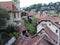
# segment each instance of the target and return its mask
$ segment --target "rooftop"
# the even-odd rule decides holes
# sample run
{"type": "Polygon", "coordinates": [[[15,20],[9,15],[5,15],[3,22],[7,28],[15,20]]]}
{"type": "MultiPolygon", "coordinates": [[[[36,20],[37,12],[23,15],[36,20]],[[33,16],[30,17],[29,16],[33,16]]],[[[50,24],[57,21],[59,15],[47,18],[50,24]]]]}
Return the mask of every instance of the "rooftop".
{"type": "Polygon", "coordinates": [[[15,5],[12,1],[7,1],[3,2],[0,2],[0,8],[4,8],[8,11],[13,12],[19,11],[18,10],[15,5]]]}

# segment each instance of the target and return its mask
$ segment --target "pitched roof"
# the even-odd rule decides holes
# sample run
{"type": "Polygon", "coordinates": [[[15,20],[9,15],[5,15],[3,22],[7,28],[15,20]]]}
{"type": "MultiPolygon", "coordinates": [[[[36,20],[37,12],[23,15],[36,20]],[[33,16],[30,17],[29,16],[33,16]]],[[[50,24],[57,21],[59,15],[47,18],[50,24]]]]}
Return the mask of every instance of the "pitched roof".
{"type": "Polygon", "coordinates": [[[15,44],[18,45],[53,45],[53,43],[49,41],[47,43],[47,40],[49,40],[47,36],[45,35],[42,36],[38,35],[36,37],[32,38],[27,37],[23,36],[21,36],[17,39],[15,44]],[[49,42],[51,43],[48,43],[49,42]]]}
{"type": "Polygon", "coordinates": [[[4,8],[8,11],[12,11],[13,12],[18,11],[18,10],[12,1],[8,1],[4,2],[0,2],[0,8],[4,8]]]}
{"type": "Polygon", "coordinates": [[[58,17],[53,17],[49,15],[41,15],[39,19],[39,21],[49,20],[55,22],[59,22],[60,20],[60,18],[58,17]]]}
{"type": "Polygon", "coordinates": [[[36,15],[36,12],[33,12],[23,11],[29,15],[26,16],[32,16],[36,15]]]}
{"type": "Polygon", "coordinates": [[[56,22],[51,21],[54,25],[60,29],[60,25],[55,23],[56,22]]]}
{"type": "Polygon", "coordinates": [[[46,25],[44,28],[45,31],[49,36],[50,37],[54,40],[57,41],[58,40],[58,36],[53,32],[49,29],[51,28],[48,28],[46,25]]]}
{"type": "Polygon", "coordinates": [[[32,39],[28,37],[27,37],[23,35],[21,36],[19,36],[16,41],[15,44],[16,45],[26,45],[26,43],[30,40],[32,39]]]}
{"type": "Polygon", "coordinates": [[[39,21],[46,20],[50,20],[54,22],[59,22],[60,20],[60,18],[58,17],[53,17],[47,14],[45,15],[41,15],[37,13],[25,11],[25,13],[29,14],[26,16],[35,16],[38,20],[39,21]]]}
{"type": "Polygon", "coordinates": [[[35,16],[38,20],[38,22],[48,20],[55,22],[59,22],[60,20],[60,18],[58,17],[54,17],[47,14],[45,15],[41,15],[35,12],[31,12],[25,11],[25,13],[29,14],[26,16],[35,16]]]}
{"type": "Polygon", "coordinates": [[[60,20],[60,18],[58,17],[53,17],[52,21],[55,22],[59,22],[60,20]]]}

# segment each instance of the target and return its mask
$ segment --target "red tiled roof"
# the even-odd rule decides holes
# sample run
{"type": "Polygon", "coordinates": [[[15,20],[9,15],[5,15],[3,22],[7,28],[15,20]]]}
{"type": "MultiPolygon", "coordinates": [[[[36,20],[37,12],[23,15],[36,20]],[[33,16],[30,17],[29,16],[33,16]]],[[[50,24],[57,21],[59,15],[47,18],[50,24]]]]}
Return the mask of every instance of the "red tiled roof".
{"type": "Polygon", "coordinates": [[[36,12],[33,12],[23,11],[29,15],[26,16],[35,16],[36,14],[36,12]]]}
{"type": "Polygon", "coordinates": [[[48,37],[45,35],[43,35],[43,38],[36,44],[39,45],[56,45],[54,43],[50,41],[48,37]],[[48,42],[49,42],[49,43],[48,44],[48,42]]]}
{"type": "Polygon", "coordinates": [[[8,1],[6,2],[0,2],[0,8],[4,8],[8,10],[6,11],[12,11],[13,12],[18,11],[18,10],[12,1],[8,1]]]}
{"type": "Polygon", "coordinates": [[[60,20],[60,18],[58,17],[53,17],[49,15],[41,15],[38,21],[50,20],[51,21],[55,22],[59,22],[60,20]]]}
{"type": "Polygon", "coordinates": [[[28,37],[27,37],[23,35],[18,38],[17,39],[15,43],[15,45],[26,45],[26,43],[30,40],[32,39],[28,37]]]}
{"type": "Polygon", "coordinates": [[[55,22],[51,21],[54,25],[60,29],[60,25],[56,24],[55,22]]]}
{"type": "Polygon", "coordinates": [[[58,17],[53,17],[52,21],[55,22],[59,22],[60,20],[60,18],[58,17]]]}
{"type": "Polygon", "coordinates": [[[44,28],[45,32],[54,40],[57,41],[58,40],[58,36],[53,32],[50,30],[51,29],[47,27],[47,26],[45,27],[44,28]]]}
{"type": "Polygon", "coordinates": [[[53,45],[49,43],[45,40],[47,39],[48,41],[48,37],[45,35],[41,36],[37,35],[36,37],[32,38],[27,37],[23,36],[22,37],[20,36],[21,37],[17,39],[15,44],[18,45],[53,45]]]}
{"type": "MultiPolygon", "coordinates": [[[[60,18],[58,17],[53,17],[49,15],[41,15],[37,13],[35,13],[34,16],[40,20],[38,21],[46,20],[50,20],[54,22],[59,22],[60,20],[60,18]]],[[[33,16],[33,11],[32,13],[27,11],[25,11],[28,15],[29,16],[33,16]]]]}

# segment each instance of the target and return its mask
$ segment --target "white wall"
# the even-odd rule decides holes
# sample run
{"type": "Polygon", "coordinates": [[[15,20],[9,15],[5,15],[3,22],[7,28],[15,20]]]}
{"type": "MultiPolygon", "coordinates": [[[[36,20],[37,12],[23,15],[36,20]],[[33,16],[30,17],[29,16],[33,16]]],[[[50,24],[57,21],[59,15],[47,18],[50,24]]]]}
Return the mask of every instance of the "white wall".
{"type": "Polygon", "coordinates": [[[55,34],[59,36],[59,29],[54,25],[50,22],[48,21],[46,22],[45,21],[41,22],[38,26],[37,24],[37,32],[39,32],[44,26],[41,25],[43,24],[47,24],[47,25],[55,34]],[[58,33],[56,33],[56,28],[58,31],[58,33]],[[52,25],[49,25],[50,24],[52,25]]]}
{"type": "Polygon", "coordinates": [[[43,28],[45,28],[41,26],[41,25],[40,23],[37,27],[37,32],[38,32],[43,28]]]}

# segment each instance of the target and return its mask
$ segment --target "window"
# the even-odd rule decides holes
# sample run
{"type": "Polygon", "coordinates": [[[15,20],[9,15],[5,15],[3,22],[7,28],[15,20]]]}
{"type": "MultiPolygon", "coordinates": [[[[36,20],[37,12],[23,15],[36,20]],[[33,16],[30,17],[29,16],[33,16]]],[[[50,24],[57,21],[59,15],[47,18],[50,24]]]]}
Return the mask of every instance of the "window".
{"type": "Polygon", "coordinates": [[[22,12],[21,15],[21,17],[26,16],[28,14],[24,12],[22,12]]]}
{"type": "Polygon", "coordinates": [[[16,18],[16,14],[14,12],[14,18],[16,18]]]}
{"type": "Polygon", "coordinates": [[[55,40],[52,41],[55,42],[55,40]]]}
{"type": "Polygon", "coordinates": [[[56,44],[58,43],[57,41],[56,44]]]}
{"type": "Polygon", "coordinates": [[[53,42],[55,42],[57,45],[58,41],[57,43],[54,39],[53,42]]]}
{"type": "Polygon", "coordinates": [[[51,26],[51,24],[48,25],[51,26]]]}
{"type": "Polygon", "coordinates": [[[42,24],[42,26],[46,26],[48,24],[42,24]]]}
{"type": "Polygon", "coordinates": [[[26,30],[25,30],[22,32],[24,36],[26,34],[26,30]]]}
{"type": "Polygon", "coordinates": [[[58,33],[58,30],[56,30],[56,33],[58,33]]]}

